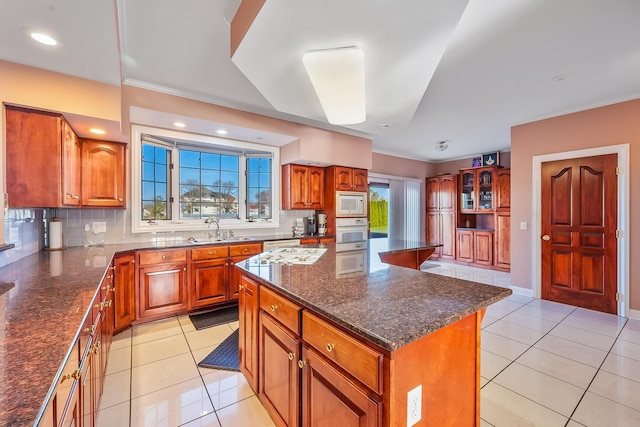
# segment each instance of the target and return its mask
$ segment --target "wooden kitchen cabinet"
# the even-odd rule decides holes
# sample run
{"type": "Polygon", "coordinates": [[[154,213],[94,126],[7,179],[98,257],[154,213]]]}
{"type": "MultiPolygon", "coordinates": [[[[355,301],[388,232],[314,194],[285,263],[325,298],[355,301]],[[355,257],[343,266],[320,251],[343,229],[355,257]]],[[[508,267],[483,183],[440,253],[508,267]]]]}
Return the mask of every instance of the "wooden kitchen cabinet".
{"type": "Polygon", "coordinates": [[[82,205],[89,207],[125,207],[125,154],[126,144],[94,140],[82,140],[82,205]]]}
{"type": "Polygon", "coordinates": [[[346,377],[337,369],[320,356],[314,350],[304,346],[302,352],[302,358],[305,362],[302,375],[302,426],[330,425],[352,427],[376,427],[382,425],[382,403],[372,399],[367,391],[346,377]]]}
{"type": "Polygon", "coordinates": [[[456,256],[456,223],[457,213],[456,209],[457,203],[457,175],[444,175],[426,179],[426,192],[427,208],[426,219],[427,226],[426,241],[429,243],[436,243],[444,245],[437,248],[431,258],[449,259],[453,260],[456,256]]]}
{"type": "Polygon", "coordinates": [[[229,250],[229,246],[210,246],[212,247],[193,249],[192,252],[190,297],[191,295],[190,308],[199,308],[210,305],[223,302],[227,300],[227,289],[229,266],[228,256],[229,250]]]}
{"type": "Polygon", "coordinates": [[[496,211],[510,211],[510,169],[498,169],[496,173],[496,211]]]}
{"type": "Polygon", "coordinates": [[[255,243],[244,244],[238,245],[234,245],[229,248],[229,252],[230,256],[229,261],[228,288],[228,298],[231,300],[237,300],[239,297],[239,288],[242,276],[241,271],[235,268],[235,264],[245,260],[250,257],[262,253],[262,242],[257,242],[255,243]]]}
{"type": "Polygon", "coordinates": [[[300,411],[300,369],[298,365],[300,358],[300,341],[298,337],[275,321],[265,311],[260,311],[259,318],[259,389],[258,395],[265,408],[277,426],[295,427],[299,425],[300,411]]]}
{"type": "Polygon", "coordinates": [[[510,169],[502,169],[497,171],[496,184],[496,198],[495,231],[494,254],[495,252],[494,266],[500,270],[510,271],[510,232],[511,228],[510,213],[510,169]]]}
{"type": "Polygon", "coordinates": [[[368,191],[368,171],[365,169],[352,168],[340,166],[332,166],[327,168],[327,176],[331,178],[333,188],[337,191],[368,191]]]}
{"type": "Polygon", "coordinates": [[[9,207],[77,207],[80,203],[80,150],[78,138],[61,115],[7,106],[6,111],[6,182],[9,207]]]}
{"type": "Polygon", "coordinates": [[[142,251],[138,253],[139,258],[138,277],[138,302],[137,306],[139,319],[161,317],[188,310],[189,305],[187,271],[187,250],[165,250],[163,251],[142,251]]]}
{"type": "Polygon", "coordinates": [[[258,392],[258,366],[259,368],[258,359],[259,303],[258,284],[249,278],[242,276],[239,292],[239,354],[240,370],[247,380],[254,392],[258,392]]]}
{"type": "Polygon", "coordinates": [[[457,260],[463,262],[476,264],[482,266],[493,266],[493,232],[486,230],[458,229],[457,232],[457,260]]]}
{"type": "Polygon", "coordinates": [[[136,272],[135,263],[135,255],[132,251],[128,253],[123,253],[115,255],[113,264],[114,270],[113,296],[114,314],[114,333],[117,333],[129,327],[136,318],[135,309],[136,304],[135,291],[136,288],[135,283],[136,272]]]}
{"type": "Polygon", "coordinates": [[[460,198],[460,205],[459,209],[461,213],[495,212],[495,190],[494,186],[496,177],[497,168],[494,166],[472,169],[468,169],[460,170],[460,186],[459,190],[460,198]]]}
{"type": "Polygon", "coordinates": [[[311,210],[318,210],[324,208],[324,169],[319,167],[291,164],[282,165],[282,208],[286,210],[300,209],[311,210]]]}

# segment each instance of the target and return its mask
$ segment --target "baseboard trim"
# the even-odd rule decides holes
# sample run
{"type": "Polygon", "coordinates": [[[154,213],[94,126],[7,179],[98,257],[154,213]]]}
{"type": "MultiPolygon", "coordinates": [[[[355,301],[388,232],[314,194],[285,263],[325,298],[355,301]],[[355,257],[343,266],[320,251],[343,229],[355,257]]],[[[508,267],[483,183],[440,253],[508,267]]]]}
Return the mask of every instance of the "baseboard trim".
{"type": "Polygon", "coordinates": [[[629,309],[629,318],[635,319],[639,319],[640,321],[640,310],[629,309]]]}
{"type": "Polygon", "coordinates": [[[534,297],[533,292],[533,290],[529,288],[524,288],[516,286],[510,286],[510,289],[512,289],[513,293],[520,295],[531,297],[534,297]]]}

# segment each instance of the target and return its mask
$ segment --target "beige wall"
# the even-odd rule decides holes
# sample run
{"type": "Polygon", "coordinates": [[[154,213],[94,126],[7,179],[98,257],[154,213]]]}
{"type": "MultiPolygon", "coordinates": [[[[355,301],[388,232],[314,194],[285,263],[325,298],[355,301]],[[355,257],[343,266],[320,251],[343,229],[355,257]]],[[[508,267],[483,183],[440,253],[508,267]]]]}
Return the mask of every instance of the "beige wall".
{"type": "Polygon", "coordinates": [[[532,274],[533,268],[540,268],[531,262],[534,248],[538,243],[538,236],[531,235],[530,229],[525,231],[519,230],[519,222],[531,223],[533,214],[532,197],[533,182],[532,177],[532,160],[534,156],[621,144],[630,144],[630,165],[629,175],[630,185],[629,216],[631,220],[630,230],[622,230],[630,239],[630,309],[640,310],[640,265],[638,255],[640,248],[640,227],[635,226],[633,219],[640,215],[640,196],[633,190],[640,188],[640,170],[636,167],[640,162],[640,99],[625,102],[512,127],[511,162],[512,169],[511,178],[512,217],[511,240],[511,272],[513,285],[533,289],[532,274]]]}
{"type": "MultiPolygon", "coordinates": [[[[472,158],[467,158],[445,162],[435,163],[433,166],[433,175],[442,174],[457,174],[460,169],[464,169],[471,168],[472,162],[472,158]]],[[[509,151],[499,152],[499,165],[504,167],[509,168],[511,164],[511,154],[509,151]]]]}

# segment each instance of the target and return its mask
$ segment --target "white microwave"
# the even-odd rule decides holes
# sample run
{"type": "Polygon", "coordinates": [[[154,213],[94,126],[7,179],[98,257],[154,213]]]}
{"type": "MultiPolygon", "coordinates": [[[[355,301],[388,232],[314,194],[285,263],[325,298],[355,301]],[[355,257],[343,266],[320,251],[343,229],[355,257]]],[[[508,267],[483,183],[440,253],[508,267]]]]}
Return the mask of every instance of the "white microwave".
{"type": "Polygon", "coordinates": [[[367,192],[354,192],[336,191],[336,217],[367,217],[367,192]]]}

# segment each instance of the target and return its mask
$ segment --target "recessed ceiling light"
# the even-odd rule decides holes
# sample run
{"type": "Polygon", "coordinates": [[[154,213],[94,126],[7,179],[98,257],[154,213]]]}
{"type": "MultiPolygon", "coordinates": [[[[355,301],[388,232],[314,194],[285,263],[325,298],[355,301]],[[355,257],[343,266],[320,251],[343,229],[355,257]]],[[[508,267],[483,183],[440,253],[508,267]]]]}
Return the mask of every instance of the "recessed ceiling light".
{"type": "Polygon", "coordinates": [[[264,138],[260,136],[255,136],[254,139],[257,140],[263,140],[264,138]]]}
{"type": "Polygon", "coordinates": [[[185,123],[177,121],[178,122],[174,122],[174,125],[175,127],[184,128],[187,126],[185,123]]]}
{"type": "Polygon", "coordinates": [[[89,129],[89,131],[94,134],[101,135],[105,135],[106,133],[106,131],[102,129],[96,128],[93,128],[89,129]]]}
{"type": "Polygon", "coordinates": [[[51,46],[53,46],[57,45],[57,41],[48,35],[41,33],[35,32],[29,33],[32,38],[40,43],[51,46]]]}
{"type": "Polygon", "coordinates": [[[228,131],[227,131],[223,129],[219,129],[215,131],[217,132],[216,133],[220,135],[224,135],[228,134],[228,131]]]}
{"type": "Polygon", "coordinates": [[[569,78],[567,74],[559,74],[553,77],[552,76],[552,80],[558,82],[563,81],[569,78]]]}
{"type": "Polygon", "coordinates": [[[383,124],[379,124],[379,127],[384,129],[391,128],[392,126],[391,124],[385,123],[381,123],[383,124]]]}

